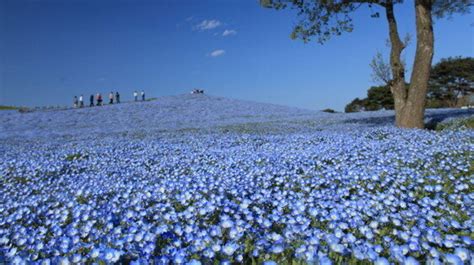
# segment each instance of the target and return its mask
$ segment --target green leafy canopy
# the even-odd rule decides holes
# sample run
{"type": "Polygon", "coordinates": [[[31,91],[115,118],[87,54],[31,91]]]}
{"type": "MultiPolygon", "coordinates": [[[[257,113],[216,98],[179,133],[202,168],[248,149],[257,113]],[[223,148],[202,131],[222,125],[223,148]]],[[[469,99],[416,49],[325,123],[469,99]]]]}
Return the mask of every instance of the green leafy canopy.
{"type": "MultiPolygon", "coordinates": [[[[372,17],[376,18],[380,17],[380,8],[384,8],[388,4],[402,4],[404,0],[310,0],[260,0],[260,4],[264,7],[278,9],[291,8],[296,10],[300,19],[295,26],[291,34],[291,39],[301,39],[305,42],[309,42],[313,36],[317,38],[317,41],[321,44],[329,40],[332,35],[340,35],[345,32],[351,32],[353,29],[353,19],[351,15],[357,10],[364,6],[370,8],[372,17]]],[[[465,13],[470,11],[470,7],[474,5],[472,0],[432,0],[432,12],[434,16],[439,17],[450,16],[454,13],[465,13]]]]}

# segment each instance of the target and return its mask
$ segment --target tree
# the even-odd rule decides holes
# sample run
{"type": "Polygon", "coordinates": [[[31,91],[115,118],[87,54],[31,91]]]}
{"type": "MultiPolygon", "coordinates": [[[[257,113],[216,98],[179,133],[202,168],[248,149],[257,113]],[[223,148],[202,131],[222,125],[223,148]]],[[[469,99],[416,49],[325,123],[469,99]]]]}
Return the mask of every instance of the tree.
{"type": "MultiPolygon", "coordinates": [[[[392,79],[392,75],[390,63],[386,62],[381,52],[377,52],[375,56],[372,59],[369,65],[372,70],[372,74],[371,74],[373,82],[386,86],[389,85],[392,79]]],[[[407,34],[404,39],[403,43],[406,48],[409,45],[411,38],[409,34],[407,34]]],[[[403,58],[401,61],[405,70],[406,70],[406,63],[403,58]]],[[[391,41],[387,40],[387,46],[391,47],[390,46],[390,42],[391,41]]]]}
{"type": "Polygon", "coordinates": [[[474,92],[474,58],[469,57],[465,58],[459,57],[443,59],[432,68],[429,82],[430,88],[428,95],[429,99],[441,102],[441,106],[454,107],[458,106],[460,98],[474,92]]]}
{"type": "Polygon", "coordinates": [[[346,104],[345,111],[346,113],[357,112],[364,110],[365,110],[365,100],[363,99],[356,98],[352,101],[347,105],[346,104]]]}
{"type": "Polygon", "coordinates": [[[371,111],[374,111],[382,109],[394,109],[394,102],[389,86],[385,85],[386,86],[374,86],[370,88],[367,92],[367,97],[363,99],[356,98],[345,107],[345,112],[371,111]]]}
{"type": "Polygon", "coordinates": [[[366,109],[369,110],[390,109],[394,109],[394,101],[389,86],[374,86],[370,88],[369,89],[367,93],[367,98],[366,109]]]}
{"type": "MultiPolygon", "coordinates": [[[[310,41],[311,37],[316,36],[319,43],[324,43],[333,35],[339,35],[345,32],[351,32],[353,28],[351,14],[362,6],[376,7],[384,11],[388,24],[389,39],[391,46],[390,56],[391,80],[389,80],[389,86],[394,98],[396,125],[400,127],[411,128],[424,128],[423,122],[430,70],[434,51],[433,15],[437,17],[450,16],[455,13],[468,12],[473,4],[471,0],[413,0],[414,4],[416,20],[416,51],[410,79],[410,85],[406,87],[405,74],[405,69],[400,55],[406,46],[400,37],[394,10],[394,6],[403,2],[403,0],[285,0],[259,0],[262,6],[270,8],[281,9],[289,6],[298,10],[298,15],[302,18],[295,27],[291,35],[292,39],[299,38],[306,42],[310,41]]],[[[380,12],[373,11],[372,17],[380,17],[380,12]]]]}
{"type": "Polygon", "coordinates": [[[377,52],[376,56],[371,60],[370,66],[372,69],[372,80],[377,83],[385,85],[388,85],[392,79],[391,74],[391,70],[390,66],[384,59],[381,53],[377,52]]]}

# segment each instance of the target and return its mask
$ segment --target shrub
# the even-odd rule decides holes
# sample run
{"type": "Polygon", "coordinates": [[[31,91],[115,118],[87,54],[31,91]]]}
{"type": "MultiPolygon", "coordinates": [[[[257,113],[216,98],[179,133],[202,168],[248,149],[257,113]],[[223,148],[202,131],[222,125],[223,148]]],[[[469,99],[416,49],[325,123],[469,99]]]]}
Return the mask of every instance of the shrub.
{"type": "Polygon", "coordinates": [[[32,112],[35,110],[25,107],[22,107],[18,108],[18,111],[21,113],[27,113],[32,112]]]}
{"type": "Polygon", "coordinates": [[[472,115],[471,117],[465,118],[461,118],[449,121],[449,122],[437,124],[435,130],[440,131],[447,130],[466,129],[474,129],[474,118],[472,115]]]}
{"type": "Polygon", "coordinates": [[[321,111],[324,111],[322,112],[331,113],[336,113],[336,111],[332,109],[328,108],[321,111]]]}
{"type": "Polygon", "coordinates": [[[0,110],[15,110],[19,108],[12,106],[6,106],[0,105],[0,110]]]}

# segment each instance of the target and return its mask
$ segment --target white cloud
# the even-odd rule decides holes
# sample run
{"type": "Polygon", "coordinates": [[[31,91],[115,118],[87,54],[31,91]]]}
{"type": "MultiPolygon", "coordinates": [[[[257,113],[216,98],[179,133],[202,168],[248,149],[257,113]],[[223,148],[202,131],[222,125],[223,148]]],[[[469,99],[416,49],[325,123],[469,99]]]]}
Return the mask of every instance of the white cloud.
{"type": "Polygon", "coordinates": [[[225,54],[225,50],[219,49],[217,50],[215,50],[210,53],[209,56],[213,57],[217,57],[225,54]]]}
{"type": "Polygon", "coordinates": [[[237,31],[235,30],[229,29],[231,30],[227,29],[222,33],[222,36],[227,36],[236,35],[237,33],[237,31]]]}
{"type": "Polygon", "coordinates": [[[218,27],[222,24],[220,21],[216,20],[203,20],[202,22],[194,26],[194,30],[195,29],[203,31],[204,30],[208,30],[213,29],[218,27]]]}

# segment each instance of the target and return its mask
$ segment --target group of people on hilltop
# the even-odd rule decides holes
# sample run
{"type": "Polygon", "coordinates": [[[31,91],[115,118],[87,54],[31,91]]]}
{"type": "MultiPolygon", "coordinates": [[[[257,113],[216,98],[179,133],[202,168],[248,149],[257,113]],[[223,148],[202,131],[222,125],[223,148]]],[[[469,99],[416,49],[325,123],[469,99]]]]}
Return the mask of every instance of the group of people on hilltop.
{"type": "Polygon", "coordinates": [[[204,90],[199,89],[195,89],[191,91],[191,94],[204,94],[204,90]]]}
{"type": "Polygon", "coordinates": [[[73,104],[74,108],[81,107],[81,108],[84,107],[83,95],[80,95],[79,98],[76,96],[74,96],[73,104]]]}
{"type": "Polygon", "coordinates": [[[117,92],[115,92],[115,94],[112,92],[110,92],[109,95],[109,104],[114,104],[114,98],[115,100],[115,101],[117,104],[120,103],[120,94],[117,92]]]}
{"type": "MultiPolygon", "coordinates": [[[[138,92],[136,91],[134,91],[133,96],[134,96],[134,100],[137,101],[138,101],[138,92]]],[[[145,93],[142,89],[141,94],[141,100],[144,101],[145,101],[145,93]]]]}
{"type": "MultiPolygon", "coordinates": [[[[90,107],[97,106],[102,106],[103,104],[103,98],[101,93],[97,93],[95,96],[91,94],[89,99],[90,103],[89,105],[90,107]]],[[[115,92],[115,93],[111,91],[108,96],[109,98],[109,104],[114,104],[114,103],[118,104],[122,101],[120,101],[120,96],[119,92],[115,92]]],[[[80,97],[74,96],[73,103],[73,107],[76,108],[80,108],[84,107],[84,99],[83,95],[78,96],[80,97]]],[[[133,94],[135,101],[138,101],[138,93],[136,90],[133,94]]],[[[145,92],[141,90],[141,95],[142,101],[145,101],[145,92]]]]}

